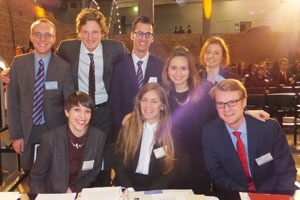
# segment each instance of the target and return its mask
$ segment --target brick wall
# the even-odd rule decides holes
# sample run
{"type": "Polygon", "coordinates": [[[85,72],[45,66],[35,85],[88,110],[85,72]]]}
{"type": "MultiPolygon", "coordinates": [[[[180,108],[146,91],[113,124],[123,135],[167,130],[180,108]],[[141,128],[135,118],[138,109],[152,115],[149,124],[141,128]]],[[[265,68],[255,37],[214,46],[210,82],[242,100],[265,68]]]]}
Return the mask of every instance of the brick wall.
{"type": "MultiPolygon", "coordinates": [[[[14,55],[14,47],[20,45],[27,49],[29,44],[29,33],[30,27],[33,21],[36,20],[35,11],[35,5],[32,0],[0,0],[0,28],[1,32],[0,43],[0,55],[5,59],[8,64],[10,64],[14,55]]],[[[57,41],[55,45],[56,47],[61,39],[68,38],[75,35],[75,27],[73,26],[62,24],[57,21],[51,13],[46,13],[46,17],[52,21],[56,25],[57,31],[57,41]]]]}

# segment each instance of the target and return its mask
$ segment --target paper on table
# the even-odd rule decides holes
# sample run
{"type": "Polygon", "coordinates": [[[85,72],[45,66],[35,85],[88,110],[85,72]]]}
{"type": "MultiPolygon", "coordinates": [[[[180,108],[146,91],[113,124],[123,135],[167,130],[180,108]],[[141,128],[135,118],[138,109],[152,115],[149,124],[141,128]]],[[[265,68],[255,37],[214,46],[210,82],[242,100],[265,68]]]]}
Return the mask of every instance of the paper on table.
{"type": "Polygon", "coordinates": [[[212,196],[205,196],[205,200],[219,200],[219,198],[212,196]]]}
{"type": "Polygon", "coordinates": [[[0,192],[0,199],[11,200],[18,200],[16,199],[20,198],[20,194],[17,192],[0,192]]]}
{"type": "Polygon", "coordinates": [[[81,199],[82,200],[119,200],[122,195],[122,188],[120,187],[96,187],[94,188],[85,188],[82,190],[81,199]]]}
{"type": "Polygon", "coordinates": [[[63,193],[59,194],[38,194],[35,200],[74,200],[76,196],[76,193],[63,193]]]}
{"type": "Polygon", "coordinates": [[[239,193],[241,200],[250,200],[250,198],[248,194],[249,193],[243,192],[239,192],[239,193]]]}

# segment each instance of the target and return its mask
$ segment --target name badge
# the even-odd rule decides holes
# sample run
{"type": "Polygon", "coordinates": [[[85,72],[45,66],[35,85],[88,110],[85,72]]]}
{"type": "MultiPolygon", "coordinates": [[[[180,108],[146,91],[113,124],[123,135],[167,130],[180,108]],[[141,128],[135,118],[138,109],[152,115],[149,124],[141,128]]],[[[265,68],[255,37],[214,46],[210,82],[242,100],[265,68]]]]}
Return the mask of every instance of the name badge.
{"type": "Polygon", "coordinates": [[[155,82],[156,84],[157,80],[157,77],[150,77],[148,83],[151,83],[155,82]]]}
{"type": "Polygon", "coordinates": [[[153,150],[153,151],[155,155],[156,159],[158,159],[165,156],[166,155],[165,151],[163,147],[160,147],[153,150]]]}
{"type": "Polygon", "coordinates": [[[46,90],[54,90],[58,89],[58,85],[57,81],[51,81],[49,82],[45,82],[45,86],[46,90]]]}
{"type": "Polygon", "coordinates": [[[258,165],[259,166],[260,166],[273,160],[273,158],[271,154],[269,153],[266,154],[261,156],[255,159],[258,165]]]}
{"type": "Polygon", "coordinates": [[[85,161],[83,162],[82,171],[89,170],[93,169],[94,164],[94,160],[90,160],[92,161],[85,161]]]}

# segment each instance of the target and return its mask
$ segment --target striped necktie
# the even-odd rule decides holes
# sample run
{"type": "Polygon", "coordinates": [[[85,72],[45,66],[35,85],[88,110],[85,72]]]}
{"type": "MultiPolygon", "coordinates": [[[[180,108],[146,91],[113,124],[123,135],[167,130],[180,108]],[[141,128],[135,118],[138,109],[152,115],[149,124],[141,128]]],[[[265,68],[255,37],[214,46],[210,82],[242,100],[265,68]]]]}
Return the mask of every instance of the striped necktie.
{"type": "Polygon", "coordinates": [[[37,125],[41,123],[42,118],[43,106],[43,102],[44,84],[45,83],[44,76],[44,63],[42,59],[39,62],[40,68],[39,66],[38,72],[35,79],[34,99],[33,104],[33,116],[32,114],[33,124],[37,125]]]}
{"type": "Polygon", "coordinates": [[[143,86],[143,74],[141,66],[142,66],[143,60],[142,62],[141,60],[137,62],[138,69],[137,72],[137,81],[139,89],[143,86]]]}
{"type": "Polygon", "coordinates": [[[93,54],[92,53],[88,53],[88,55],[90,59],[89,77],[89,95],[95,104],[95,65],[93,57],[93,54]]]}

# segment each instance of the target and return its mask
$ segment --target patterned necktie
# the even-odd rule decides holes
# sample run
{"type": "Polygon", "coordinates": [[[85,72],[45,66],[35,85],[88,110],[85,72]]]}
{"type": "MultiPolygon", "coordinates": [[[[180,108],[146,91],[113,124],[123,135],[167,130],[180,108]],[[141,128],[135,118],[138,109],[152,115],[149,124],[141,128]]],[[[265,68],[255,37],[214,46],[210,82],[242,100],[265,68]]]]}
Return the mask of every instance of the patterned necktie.
{"type": "Polygon", "coordinates": [[[32,118],[33,120],[33,124],[40,124],[42,119],[43,102],[44,84],[45,83],[44,76],[44,64],[42,58],[39,62],[40,68],[39,66],[38,72],[35,79],[34,99],[33,106],[33,114],[32,118]]]}
{"type": "Polygon", "coordinates": [[[248,185],[249,192],[250,191],[254,191],[256,190],[251,176],[249,171],[247,157],[243,142],[242,141],[240,137],[241,133],[242,132],[234,132],[232,133],[236,136],[237,140],[237,145],[236,143],[237,148],[237,151],[242,167],[247,179],[248,185]]]}
{"type": "MultiPolygon", "coordinates": [[[[93,55],[92,53],[88,53],[88,55],[90,59],[89,77],[89,95],[90,97],[94,103],[95,105],[95,65],[93,57],[93,55]]],[[[93,112],[90,120],[90,124],[91,126],[95,126],[96,125],[95,120],[95,109],[94,112],[93,112]]]]}
{"type": "Polygon", "coordinates": [[[88,53],[90,60],[89,77],[89,95],[95,104],[95,65],[93,57],[93,54],[92,53],[88,53]]]}
{"type": "Polygon", "coordinates": [[[141,66],[142,66],[143,60],[142,62],[141,60],[137,62],[138,67],[137,76],[137,81],[139,89],[143,86],[143,74],[141,66]]]}

